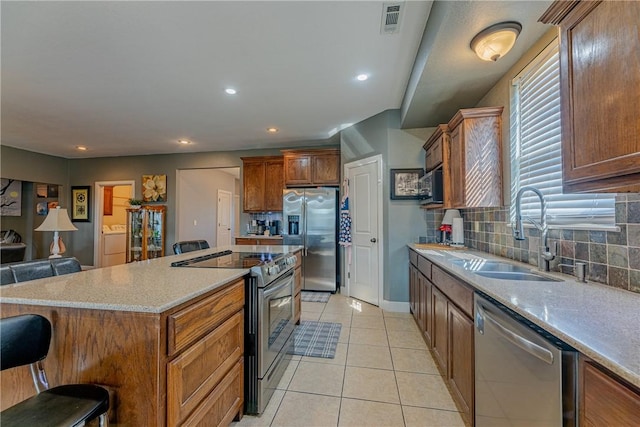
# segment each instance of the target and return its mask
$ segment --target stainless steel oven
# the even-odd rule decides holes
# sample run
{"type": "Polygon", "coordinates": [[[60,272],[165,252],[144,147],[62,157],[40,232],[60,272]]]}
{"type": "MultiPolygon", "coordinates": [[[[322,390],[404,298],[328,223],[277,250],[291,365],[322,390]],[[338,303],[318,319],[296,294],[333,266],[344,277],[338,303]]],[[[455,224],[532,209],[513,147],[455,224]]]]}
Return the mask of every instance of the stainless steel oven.
{"type": "Polygon", "coordinates": [[[294,255],[283,253],[256,253],[223,251],[173,263],[171,266],[201,268],[244,268],[251,267],[250,272],[246,279],[245,296],[245,347],[244,351],[245,365],[244,377],[245,413],[252,414],[262,413],[278,384],[292,357],[293,333],[295,326],[293,318],[294,308],[294,271],[296,260],[294,255]]]}

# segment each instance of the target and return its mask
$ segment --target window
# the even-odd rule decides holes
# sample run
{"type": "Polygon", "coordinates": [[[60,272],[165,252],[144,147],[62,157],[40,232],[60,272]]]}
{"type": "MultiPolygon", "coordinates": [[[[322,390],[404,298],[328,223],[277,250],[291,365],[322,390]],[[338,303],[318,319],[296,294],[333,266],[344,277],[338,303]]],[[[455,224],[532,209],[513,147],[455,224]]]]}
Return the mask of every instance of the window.
{"type": "MultiPolygon", "coordinates": [[[[511,130],[511,220],[515,221],[515,198],[519,189],[525,186],[535,187],[543,193],[547,202],[548,224],[568,228],[605,228],[615,226],[615,195],[607,194],[563,194],[562,187],[560,88],[558,39],[556,39],[513,79],[511,91],[511,130]]],[[[533,192],[525,192],[521,204],[523,215],[538,220],[540,216],[540,200],[533,192]]]]}

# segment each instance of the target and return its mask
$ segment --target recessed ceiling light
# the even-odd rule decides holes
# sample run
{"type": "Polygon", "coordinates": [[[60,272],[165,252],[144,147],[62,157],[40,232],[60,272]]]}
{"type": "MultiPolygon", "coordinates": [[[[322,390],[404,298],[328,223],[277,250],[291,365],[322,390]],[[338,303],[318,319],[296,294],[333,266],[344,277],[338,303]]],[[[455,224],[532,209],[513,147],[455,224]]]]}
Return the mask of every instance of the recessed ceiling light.
{"type": "Polygon", "coordinates": [[[365,81],[370,77],[366,74],[359,74],[356,78],[357,80],[361,81],[365,81]]]}
{"type": "Polygon", "coordinates": [[[178,140],[179,143],[185,145],[187,145],[191,143],[191,141],[185,139],[182,139],[178,140]]]}
{"type": "Polygon", "coordinates": [[[277,133],[279,129],[274,127],[269,127],[268,129],[267,127],[267,132],[272,133],[277,133]]]}
{"type": "Polygon", "coordinates": [[[235,89],[231,88],[226,88],[225,91],[227,94],[232,95],[236,94],[238,92],[235,89]]]}
{"type": "Polygon", "coordinates": [[[76,146],[76,149],[80,151],[87,151],[87,147],[83,146],[76,146]]]}

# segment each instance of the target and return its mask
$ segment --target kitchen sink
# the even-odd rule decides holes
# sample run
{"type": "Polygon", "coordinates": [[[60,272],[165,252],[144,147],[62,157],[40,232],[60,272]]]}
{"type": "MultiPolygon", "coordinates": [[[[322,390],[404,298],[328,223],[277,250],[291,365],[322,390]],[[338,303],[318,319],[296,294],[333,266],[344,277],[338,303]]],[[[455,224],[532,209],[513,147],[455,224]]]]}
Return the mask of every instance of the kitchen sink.
{"type": "Polygon", "coordinates": [[[493,278],[502,280],[523,281],[561,281],[563,280],[535,273],[531,268],[498,261],[490,261],[474,259],[472,260],[461,260],[453,260],[453,264],[461,267],[466,270],[483,277],[493,278]]]}

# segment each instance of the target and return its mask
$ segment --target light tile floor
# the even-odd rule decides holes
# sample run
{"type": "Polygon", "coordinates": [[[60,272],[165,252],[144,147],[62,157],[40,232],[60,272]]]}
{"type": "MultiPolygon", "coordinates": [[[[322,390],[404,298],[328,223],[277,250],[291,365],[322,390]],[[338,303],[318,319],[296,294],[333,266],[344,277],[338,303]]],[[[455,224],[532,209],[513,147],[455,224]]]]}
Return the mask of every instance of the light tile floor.
{"type": "Polygon", "coordinates": [[[464,423],[410,314],[383,311],[379,308],[335,293],[327,303],[302,302],[302,320],[316,320],[342,323],[342,329],[334,359],[294,356],[278,387],[264,413],[259,417],[245,415],[240,422],[231,424],[235,427],[254,426],[282,426],[327,427],[331,426],[438,427],[463,427],[464,423]]]}

